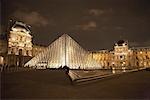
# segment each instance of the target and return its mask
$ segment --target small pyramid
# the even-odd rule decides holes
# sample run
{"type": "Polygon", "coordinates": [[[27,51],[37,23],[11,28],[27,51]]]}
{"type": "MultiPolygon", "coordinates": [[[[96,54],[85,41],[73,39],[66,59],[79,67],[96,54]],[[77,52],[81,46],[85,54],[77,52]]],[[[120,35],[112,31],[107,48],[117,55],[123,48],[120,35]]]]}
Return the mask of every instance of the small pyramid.
{"type": "Polygon", "coordinates": [[[30,61],[25,64],[25,66],[35,66],[40,67],[45,64],[47,68],[57,68],[65,66],[67,66],[72,69],[97,69],[102,67],[93,59],[91,57],[88,51],[86,51],[74,40],[68,35],[67,34],[63,34],[62,36],[57,39],[52,43],[43,51],[36,56],[31,59],[30,61]]]}

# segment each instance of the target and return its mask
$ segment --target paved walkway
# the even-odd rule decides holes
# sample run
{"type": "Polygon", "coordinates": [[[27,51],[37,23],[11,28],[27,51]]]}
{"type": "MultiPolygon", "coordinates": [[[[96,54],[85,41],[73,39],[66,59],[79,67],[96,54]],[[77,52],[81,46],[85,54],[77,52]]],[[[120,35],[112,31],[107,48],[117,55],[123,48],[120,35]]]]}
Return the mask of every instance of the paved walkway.
{"type": "Polygon", "coordinates": [[[108,78],[101,80],[96,81],[92,83],[84,85],[74,85],[70,84],[69,78],[67,76],[62,70],[41,70],[33,71],[35,70],[31,71],[25,72],[7,73],[5,74],[3,73],[1,79],[2,77],[2,96],[3,98],[20,99],[44,99],[42,98],[49,99],[100,99],[150,99],[150,71],[144,71],[146,70],[136,72],[128,73],[108,78]]]}

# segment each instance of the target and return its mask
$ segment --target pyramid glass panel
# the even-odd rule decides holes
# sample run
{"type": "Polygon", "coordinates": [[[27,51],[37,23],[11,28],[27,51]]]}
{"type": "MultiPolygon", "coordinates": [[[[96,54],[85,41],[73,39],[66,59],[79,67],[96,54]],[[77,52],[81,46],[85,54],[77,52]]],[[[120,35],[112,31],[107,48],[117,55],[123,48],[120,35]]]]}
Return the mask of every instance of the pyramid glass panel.
{"type": "Polygon", "coordinates": [[[51,44],[43,51],[33,58],[28,62],[25,65],[25,66],[41,68],[43,65],[43,68],[57,68],[65,66],[67,66],[72,69],[98,69],[102,67],[91,57],[89,52],[85,50],[75,41],[69,36],[70,35],[65,34],[63,35],[57,39],[51,44]]]}

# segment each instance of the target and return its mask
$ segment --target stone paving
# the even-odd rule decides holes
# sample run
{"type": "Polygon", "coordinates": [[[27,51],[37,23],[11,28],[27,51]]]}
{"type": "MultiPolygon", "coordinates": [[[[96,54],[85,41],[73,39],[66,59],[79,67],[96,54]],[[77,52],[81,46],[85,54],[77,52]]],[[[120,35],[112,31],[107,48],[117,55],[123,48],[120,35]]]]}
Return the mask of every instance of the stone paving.
{"type": "Polygon", "coordinates": [[[63,70],[33,70],[29,71],[25,71],[12,73],[1,73],[1,95],[3,99],[150,99],[150,71],[143,70],[130,73],[127,73],[104,79],[91,82],[92,83],[78,85],[74,84],[71,84],[71,83],[68,77],[63,70]]]}

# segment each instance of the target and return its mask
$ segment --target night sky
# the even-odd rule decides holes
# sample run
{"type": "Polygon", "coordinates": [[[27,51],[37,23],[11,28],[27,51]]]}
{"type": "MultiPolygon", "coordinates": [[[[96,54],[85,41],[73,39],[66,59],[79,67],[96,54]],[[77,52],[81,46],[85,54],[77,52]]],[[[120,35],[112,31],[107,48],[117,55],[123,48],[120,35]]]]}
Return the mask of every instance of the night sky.
{"type": "Polygon", "coordinates": [[[33,42],[37,44],[48,45],[62,34],[65,33],[70,34],[70,36],[74,38],[82,47],[88,50],[110,49],[113,47],[114,43],[121,39],[129,40],[129,45],[133,47],[150,46],[150,0],[1,0],[1,28],[0,33],[5,33],[6,27],[8,24],[8,20],[11,19],[22,21],[32,26],[31,27],[33,38],[33,42]]]}

